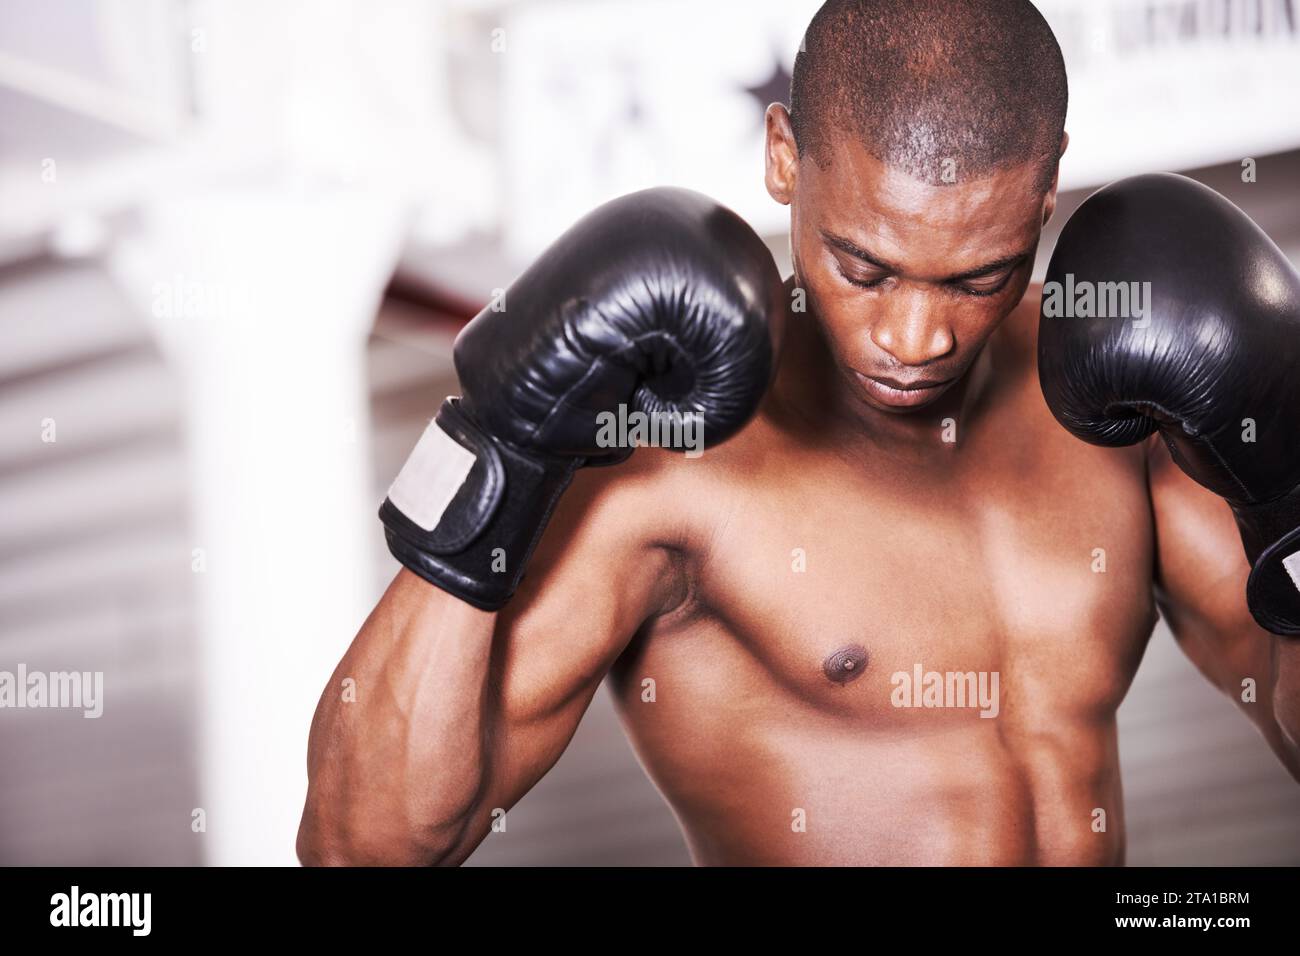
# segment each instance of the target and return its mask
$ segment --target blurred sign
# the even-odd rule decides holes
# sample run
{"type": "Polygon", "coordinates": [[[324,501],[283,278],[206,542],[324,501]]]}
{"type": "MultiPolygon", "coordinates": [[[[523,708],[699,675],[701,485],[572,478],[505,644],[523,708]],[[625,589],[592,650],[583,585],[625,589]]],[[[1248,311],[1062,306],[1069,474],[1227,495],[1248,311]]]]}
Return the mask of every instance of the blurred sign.
{"type": "Polygon", "coordinates": [[[1300,21],[1300,5],[1290,0],[1036,0],[1063,47],[1070,84],[1070,105],[1067,128],[1072,139],[1061,170],[1063,188],[1100,185],[1122,176],[1157,170],[1175,170],[1236,161],[1300,146],[1300,21]]]}
{"type": "MultiPolygon", "coordinates": [[[[706,5],[688,0],[559,1],[507,7],[497,43],[502,73],[507,235],[513,252],[530,256],[586,211],[608,198],[651,185],[674,184],[699,189],[732,206],[763,232],[788,229],[788,212],[768,198],[763,185],[763,111],[769,102],[786,99],[795,51],[819,0],[717,0],[706,5]]],[[[1295,0],[1042,0],[1039,4],[1061,42],[1071,78],[1070,147],[1061,173],[1063,188],[1094,186],[1127,174],[1158,169],[1186,169],[1300,146],[1300,44],[1295,0]]]]}
{"type": "Polygon", "coordinates": [[[705,4],[690,0],[602,0],[598,3],[563,1],[509,7],[502,36],[503,131],[508,187],[505,205],[507,234],[513,252],[530,256],[582,214],[605,199],[651,185],[672,184],[701,190],[730,205],[762,230],[779,231],[788,225],[788,213],[768,197],[763,185],[763,116],[768,103],[788,96],[789,71],[803,31],[819,4],[818,0],[719,0],[705,4]]]}

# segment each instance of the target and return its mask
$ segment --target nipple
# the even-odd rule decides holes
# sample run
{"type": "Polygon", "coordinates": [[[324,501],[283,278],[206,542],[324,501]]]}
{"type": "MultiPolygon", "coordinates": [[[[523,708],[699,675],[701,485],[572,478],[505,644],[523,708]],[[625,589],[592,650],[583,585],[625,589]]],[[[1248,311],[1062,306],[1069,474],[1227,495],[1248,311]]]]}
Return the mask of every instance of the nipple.
{"type": "Polygon", "coordinates": [[[860,677],[866,670],[869,660],[868,652],[863,646],[854,644],[842,648],[832,653],[823,661],[823,672],[830,681],[841,685],[846,684],[860,677]]]}

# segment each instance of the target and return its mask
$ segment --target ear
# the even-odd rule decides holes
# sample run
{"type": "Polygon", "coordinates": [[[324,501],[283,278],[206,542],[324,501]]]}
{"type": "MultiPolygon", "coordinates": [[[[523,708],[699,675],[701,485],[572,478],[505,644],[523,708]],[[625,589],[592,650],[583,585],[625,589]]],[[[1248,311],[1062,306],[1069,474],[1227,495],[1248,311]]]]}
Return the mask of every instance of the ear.
{"type": "Polygon", "coordinates": [[[767,108],[765,116],[765,185],[772,198],[783,205],[789,205],[793,197],[798,165],[798,152],[787,107],[780,103],[773,103],[767,108]]]}
{"type": "Polygon", "coordinates": [[[1055,211],[1057,202],[1057,193],[1059,180],[1060,162],[1068,148],[1069,138],[1068,132],[1063,132],[1062,140],[1056,168],[1053,178],[1044,200],[1042,224],[1046,225],[1055,211]]]}

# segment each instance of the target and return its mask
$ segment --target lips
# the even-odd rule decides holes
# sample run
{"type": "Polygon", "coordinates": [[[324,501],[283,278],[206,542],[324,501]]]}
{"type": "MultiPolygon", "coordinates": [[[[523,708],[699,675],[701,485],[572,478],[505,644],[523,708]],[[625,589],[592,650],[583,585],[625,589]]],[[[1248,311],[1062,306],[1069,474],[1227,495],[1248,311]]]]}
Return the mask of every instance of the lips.
{"type": "Polygon", "coordinates": [[[923,379],[915,379],[905,380],[882,376],[870,376],[854,371],[856,376],[868,394],[878,402],[891,407],[902,408],[919,406],[928,402],[939,395],[953,380],[923,379]]]}

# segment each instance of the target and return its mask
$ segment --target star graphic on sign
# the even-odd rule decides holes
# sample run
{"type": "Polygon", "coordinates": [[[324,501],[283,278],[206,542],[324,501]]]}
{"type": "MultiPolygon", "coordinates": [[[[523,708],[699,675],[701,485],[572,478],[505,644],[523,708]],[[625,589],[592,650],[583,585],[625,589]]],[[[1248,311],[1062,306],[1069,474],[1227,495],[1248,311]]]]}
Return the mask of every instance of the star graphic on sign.
{"type": "Polygon", "coordinates": [[[788,106],[791,77],[785,68],[779,57],[776,57],[770,76],[757,85],[744,87],[744,91],[754,98],[761,111],[765,111],[768,105],[774,102],[780,102],[788,106]]]}

